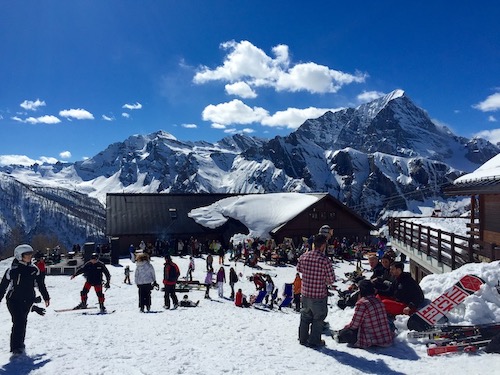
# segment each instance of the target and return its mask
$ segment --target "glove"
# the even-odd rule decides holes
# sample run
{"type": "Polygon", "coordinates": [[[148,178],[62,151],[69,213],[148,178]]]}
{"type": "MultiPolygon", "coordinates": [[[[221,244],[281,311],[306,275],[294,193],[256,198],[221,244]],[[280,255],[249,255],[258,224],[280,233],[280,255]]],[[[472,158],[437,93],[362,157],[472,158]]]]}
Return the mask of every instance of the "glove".
{"type": "Polygon", "coordinates": [[[105,288],[108,289],[110,288],[110,283],[108,280],[104,285],[105,288]]]}
{"type": "Polygon", "coordinates": [[[41,296],[37,296],[34,301],[34,303],[40,303],[42,301],[41,296]]]}
{"type": "Polygon", "coordinates": [[[157,282],[153,282],[152,284],[153,285],[151,286],[157,290],[159,290],[159,284],[157,282]]]}
{"type": "Polygon", "coordinates": [[[32,312],[36,312],[38,314],[42,316],[44,316],[46,311],[45,309],[34,305],[35,306],[32,306],[31,310],[32,312]]]}

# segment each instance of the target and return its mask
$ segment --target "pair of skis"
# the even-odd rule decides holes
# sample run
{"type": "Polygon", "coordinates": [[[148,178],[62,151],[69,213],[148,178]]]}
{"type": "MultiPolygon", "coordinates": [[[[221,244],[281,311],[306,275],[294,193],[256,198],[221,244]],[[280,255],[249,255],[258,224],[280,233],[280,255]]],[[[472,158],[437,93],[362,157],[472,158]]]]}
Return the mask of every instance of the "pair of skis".
{"type": "Polygon", "coordinates": [[[500,334],[500,323],[487,324],[474,326],[446,326],[434,329],[424,332],[408,332],[408,339],[427,340],[427,353],[430,357],[449,353],[466,352],[470,353],[475,352],[489,344],[494,336],[500,334]]]}

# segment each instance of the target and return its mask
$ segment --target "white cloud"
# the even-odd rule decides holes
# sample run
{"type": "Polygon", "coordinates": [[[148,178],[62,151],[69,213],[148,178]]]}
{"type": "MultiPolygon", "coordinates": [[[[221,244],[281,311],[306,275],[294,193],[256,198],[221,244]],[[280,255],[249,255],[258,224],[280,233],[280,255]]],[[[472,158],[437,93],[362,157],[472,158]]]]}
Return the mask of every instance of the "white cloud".
{"type": "Polygon", "coordinates": [[[260,107],[255,107],[251,108],[239,100],[235,99],[230,102],[223,103],[216,105],[209,105],[203,110],[202,115],[203,120],[210,121],[224,125],[233,124],[248,124],[256,122],[260,122],[268,116],[268,112],[264,109],[260,107]]]}
{"type": "Polygon", "coordinates": [[[20,105],[23,109],[27,110],[36,111],[39,107],[44,106],[46,105],[45,101],[41,101],[38,99],[34,101],[24,100],[20,105]]]}
{"type": "Polygon", "coordinates": [[[59,155],[61,159],[70,159],[72,155],[70,151],[64,151],[59,154],[59,155]]]}
{"type": "Polygon", "coordinates": [[[59,113],[60,116],[63,117],[70,119],[75,118],[73,119],[82,120],[93,120],[94,118],[93,114],[83,109],[70,109],[68,110],[61,110],[59,113]]]}
{"type": "Polygon", "coordinates": [[[58,160],[54,158],[50,157],[42,157],[38,160],[32,159],[24,155],[0,155],[0,166],[13,165],[17,165],[30,166],[36,163],[41,164],[46,163],[55,164],[58,160]]]}
{"type": "Polygon", "coordinates": [[[253,129],[249,128],[245,128],[241,130],[243,131],[241,132],[249,134],[251,133],[253,133],[256,131],[253,129]]]}
{"type": "Polygon", "coordinates": [[[230,134],[234,134],[238,132],[236,128],[228,128],[230,129],[226,129],[225,128],[224,133],[230,134]]]}
{"type": "Polygon", "coordinates": [[[278,111],[271,116],[269,116],[262,121],[262,124],[272,127],[280,127],[282,126],[291,129],[295,129],[302,125],[305,120],[310,119],[317,118],[321,116],[328,111],[337,111],[338,109],[317,108],[313,107],[303,109],[293,108],[289,108],[284,111],[278,111]]]}
{"type": "Polygon", "coordinates": [[[496,93],[489,96],[483,101],[475,105],[473,105],[473,108],[477,109],[484,112],[496,111],[500,109],[500,93],[496,93]]]}
{"type": "Polygon", "coordinates": [[[102,115],[102,119],[106,121],[113,121],[116,119],[112,116],[102,115]]]}
{"type": "Polygon", "coordinates": [[[34,117],[29,117],[25,119],[23,119],[17,116],[11,117],[12,120],[24,123],[37,124],[41,123],[48,124],[56,124],[61,122],[61,120],[55,116],[51,115],[44,115],[46,116],[41,116],[36,118],[34,117]]]}
{"type": "Polygon", "coordinates": [[[214,123],[212,123],[211,126],[213,129],[226,129],[226,126],[222,124],[214,123]]]}
{"type": "Polygon", "coordinates": [[[215,129],[226,129],[228,125],[232,125],[256,123],[271,127],[285,127],[291,129],[296,129],[306,120],[321,117],[325,112],[330,111],[334,112],[340,110],[341,108],[334,109],[330,108],[319,108],[311,107],[303,109],[293,108],[289,108],[283,111],[278,111],[271,116],[265,108],[257,107],[250,107],[236,99],[230,102],[223,103],[216,105],[210,105],[205,108],[202,114],[203,120],[213,122],[211,126],[215,129]]]}
{"type": "Polygon", "coordinates": [[[489,115],[491,116],[488,116],[488,121],[491,122],[497,122],[496,116],[495,118],[493,115],[489,115]]]}
{"type": "Polygon", "coordinates": [[[381,92],[375,91],[363,91],[362,93],[357,96],[357,100],[362,103],[367,103],[371,101],[375,100],[387,94],[381,92]]]}
{"type": "Polygon", "coordinates": [[[287,45],[279,45],[273,48],[274,58],[270,57],[263,51],[247,41],[238,42],[233,41],[221,44],[221,48],[229,51],[222,65],[212,70],[206,66],[202,66],[192,80],[199,85],[211,81],[244,82],[252,89],[258,87],[271,87],[278,91],[307,91],[311,93],[336,93],[342,86],[355,82],[364,82],[368,74],[357,72],[354,75],[331,69],[328,67],[311,62],[301,63],[291,66],[287,45]]]}
{"type": "Polygon", "coordinates": [[[122,108],[130,110],[135,110],[142,109],[142,104],[141,104],[137,102],[134,104],[124,104],[122,107],[122,108]]]}
{"type": "Polygon", "coordinates": [[[197,125],[195,124],[182,124],[181,126],[188,129],[196,129],[197,127],[197,125]]]}
{"type": "Polygon", "coordinates": [[[500,129],[495,129],[491,130],[485,130],[478,133],[473,136],[483,138],[494,144],[496,144],[500,142],[500,129]]]}
{"type": "Polygon", "coordinates": [[[233,84],[229,84],[225,85],[225,89],[227,93],[227,94],[232,95],[238,96],[242,98],[256,98],[257,96],[256,92],[246,83],[241,81],[233,84]]]}
{"type": "Polygon", "coordinates": [[[130,115],[129,114],[124,112],[124,113],[121,114],[121,116],[128,119],[129,117],[130,119],[130,115]]]}

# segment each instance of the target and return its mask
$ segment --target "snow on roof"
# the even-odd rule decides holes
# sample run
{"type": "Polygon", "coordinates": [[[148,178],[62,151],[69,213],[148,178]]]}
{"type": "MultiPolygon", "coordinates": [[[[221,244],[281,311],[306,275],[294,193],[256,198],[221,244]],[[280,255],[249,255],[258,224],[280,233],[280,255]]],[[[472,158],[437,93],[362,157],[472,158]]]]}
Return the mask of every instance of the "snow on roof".
{"type": "Polygon", "coordinates": [[[222,199],[208,206],[197,208],[190,211],[187,215],[195,220],[198,224],[212,229],[223,225],[230,218],[238,220],[250,230],[249,237],[269,238],[269,232],[276,227],[285,223],[316,202],[320,199],[320,195],[312,195],[297,193],[270,193],[268,194],[257,194],[231,197],[222,199]]]}
{"type": "Polygon", "coordinates": [[[485,179],[496,179],[494,178],[500,179],[500,154],[499,154],[489,160],[473,172],[460,177],[453,182],[456,184],[468,182],[485,179]]]}

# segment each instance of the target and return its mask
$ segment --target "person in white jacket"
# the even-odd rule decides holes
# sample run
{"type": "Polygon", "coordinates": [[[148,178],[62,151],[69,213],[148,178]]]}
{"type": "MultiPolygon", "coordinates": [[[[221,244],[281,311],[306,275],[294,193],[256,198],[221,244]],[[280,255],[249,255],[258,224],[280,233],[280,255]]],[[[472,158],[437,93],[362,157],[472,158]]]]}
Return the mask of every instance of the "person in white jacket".
{"type": "Polygon", "coordinates": [[[141,312],[144,312],[145,307],[149,313],[151,306],[151,290],[155,288],[159,289],[159,285],[157,284],[156,279],[154,268],[149,261],[149,257],[147,253],[141,253],[137,255],[136,259],[135,282],[138,288],[139,300],[139,307],[141,312]]]}

